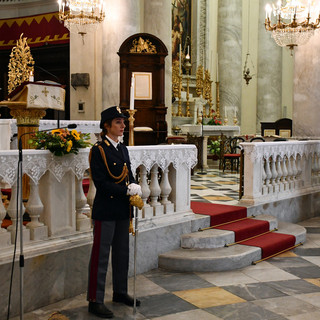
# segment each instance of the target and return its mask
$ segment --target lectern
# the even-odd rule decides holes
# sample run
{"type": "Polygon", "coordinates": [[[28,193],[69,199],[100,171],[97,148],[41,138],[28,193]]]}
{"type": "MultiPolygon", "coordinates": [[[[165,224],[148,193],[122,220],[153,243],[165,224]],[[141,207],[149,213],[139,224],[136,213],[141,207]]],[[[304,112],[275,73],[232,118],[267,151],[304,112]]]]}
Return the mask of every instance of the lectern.
{"type": "MultiPolygon", "coordinates": [[[[49,84],[41,82],[25,82],[19,86],[12,92],[11,92],[7,101],[1,101],[0,106],[6,106],[10,108],[10,113],[17,122],[18,136],[18,140],[24,133],[37,131],[39,127],[40,119],[44,117],[46,113],[45,109],[51,108],[59,110],[64,110],[65,96],[65,91],[61,85],[49,84]]],[[[30,148],[27,142],[29,138],[27,134],[22,137],[22,144],[23,148],[30,148]]]]}
{"type": "MultiPolygon", "coordinates": [[[[6,106],[10,108],[10,114],[16,119],[18,136],[18,142],[21,136],[22,148],[27,149],[31,148],[27,141],[31,138],[29,135],[22,135],[25,133],[38,131],[40,120],[45,116],[47,107],[59,110],[64,110],[65,98],[65,91],[61,85],[57,85],[44,83],[25,82],[19,86],[13,91],[11,92],[7,101],[1,101],[0,106],[6,106]]],[[[23,199],[27,199],[29,195],[28,179],[24,178],[23,187],[23,199]]]]}

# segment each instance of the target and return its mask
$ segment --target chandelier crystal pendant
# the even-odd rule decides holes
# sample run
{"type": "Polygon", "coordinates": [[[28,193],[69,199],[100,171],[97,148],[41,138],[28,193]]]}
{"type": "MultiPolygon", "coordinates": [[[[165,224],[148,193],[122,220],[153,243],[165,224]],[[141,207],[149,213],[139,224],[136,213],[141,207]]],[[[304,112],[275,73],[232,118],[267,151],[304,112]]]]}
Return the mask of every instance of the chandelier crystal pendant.
{"type": "Polygon", "coordinates": [[[59,20],[64,21],[64,25],[72,32],[76,30],[79,34],[83,35],[87,33],[88,31],[95,30],[96,26],[104,20],[105,15],[103,5],[103,0],[58,0],[59,8],[59,20]],[[72,28],[75,27],[75,29],[72,28]]]}
{"type": "Polygon", "coordinates": [[[288,47],[291,51],[297,46],[306,44],[314,34],[315,30],[320,27],[320,13],[316,12],[316,8],[314,4],[315,0],[286,0],[286,5],[282,7],[282,1],[279,0],[276,5],[271,6],[269,3],[266,7],[266,13],[265,26],[266,30],[272,32],[272,36],[277,44],[282,47],[288,47]],[[272,11],[276,19],[276,23],[272,25],[271,16],[272,11]],[[318,13],[318,17],[312,22],[312,14],[318,13]]]}

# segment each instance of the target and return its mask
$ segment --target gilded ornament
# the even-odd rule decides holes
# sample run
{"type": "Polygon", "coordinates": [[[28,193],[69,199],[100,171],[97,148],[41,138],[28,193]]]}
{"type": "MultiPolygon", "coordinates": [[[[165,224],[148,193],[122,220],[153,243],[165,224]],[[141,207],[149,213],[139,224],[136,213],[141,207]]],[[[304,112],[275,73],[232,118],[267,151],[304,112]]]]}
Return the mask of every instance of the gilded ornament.
{"type": "Polygon", "coordinates": [[[27,43],[27,37],[23,38],[23,33],[22,33],[15,47],[13,47],[10,55],[10,59],[8,67],[9,68],[8,77],[8,95],[16,88],[24,82],[29,81],[30,74],[34,72],[34,62],[33,58],[31,54],[30,48],[27,43]]]}
{"type": "Polygon", "coordinates": [[[130,196],[130,204],[133,206],[138,207],[139,211],[140,210],[143,208],[144,204],[142,198],[138,195],[132,195],[134,196],[130,196]]]}
{"type": "Polygon", "coordinates": [[[198,96],[202,96],[201,95],[203,91],[203,81],[204,83],[203,74],[204,69],[202,65],[199,65],[198,69],[197,67],[196,78],[196,92],[198,96]]]}
{"type": "Polygon", "coordinates": [[[175,61],[173,62],[172,73],[172,88],[174,97],[177,98],[179,94],[180,81],[179,76],[179,61],[175,61]]]}
{"type": "Polygon", "coordinates": [[[157,52],[155,45],[152,44],[150,40],[146,39],[145,40],[140,37],[138,38],[140,39],[134,39],[132,43],[132,48],[130,49],[130,53],[149,53],[156,54],[157,52]]]}

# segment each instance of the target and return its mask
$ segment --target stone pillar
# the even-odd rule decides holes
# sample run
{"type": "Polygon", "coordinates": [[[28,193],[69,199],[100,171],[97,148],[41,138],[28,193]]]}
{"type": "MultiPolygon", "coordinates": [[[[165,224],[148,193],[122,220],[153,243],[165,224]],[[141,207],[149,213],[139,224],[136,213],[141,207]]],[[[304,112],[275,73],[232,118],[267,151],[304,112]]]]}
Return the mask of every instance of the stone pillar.
{"type": "Polygon", "coordinates": [[[320,56],[320,35],[317,31],[314,36],[310,39],[308,43],[295,49],[294,89],[293,102],[293,136],[302,137],[317,137],[319,140],[320,134],[320,129],[319,125],[320,119],[319,107],[320,93],[319,89],[320,73],[320,66],[319,62],[320,56]]]}
{"type": "Polygon", "coordinates": [[[107,6],[105,6],[106,10],[106,17],[103,23],[102,52],[103,69],[102,74],[103,91],[102,98],[103,104],[102,109],[115,105],[119,105],[120,95],[119,91],[120,89],[120,74],[119,57],[117,53],[123,41],[133,34],[140,32],[140,1],[132,0],[118,0],[116,1],[109,1],[107,6]]]}
{"type": "Polygon", "coordinates": [[[172,106],[171,99],[172,91],[171,87],[172,75],[172,53],[171,55],[172,50],[171,25],[172,24],[171,17],[171,1],[145,0],[144,3],[144,28],[143,32],[152,34],[161,39],[167,48],[168,52],[168,56],[165,59],[165,105],[168,109],[166,119],[168,127],[168,132],[171,132],[171,112],[172,114],[171,107],[172,106]]]}
{"type": "Polygon", "coordinates": [[[270,32],[266,32],[264,24],[265,18],[265,8],[266,4],[271,2],[268,0],[260,0],[259,5],[259,28],[258,51],[258,65],[257,69],[258,73],[257,86],[258,95],[257,102],[257,132],[260,132],[261,128],[260,122],[272,122],[278,120],[282,115],[281,101],[282,95],[281,89],[282,87],[282,48],[276,44],[270,32]]]}
{"type": "Polygon", "coordinates": [[[220,0],[218,4],[218,52],[219,70],[220,92],[220,114],[224,114],[224,108],[227,106],[235,106],[237,109],[237,114],[239,121],[241,121],[240,116],[242,75],[242,53],[241,49],[242,45],[241,35],[242,31],[242,0],[220,0]]]}

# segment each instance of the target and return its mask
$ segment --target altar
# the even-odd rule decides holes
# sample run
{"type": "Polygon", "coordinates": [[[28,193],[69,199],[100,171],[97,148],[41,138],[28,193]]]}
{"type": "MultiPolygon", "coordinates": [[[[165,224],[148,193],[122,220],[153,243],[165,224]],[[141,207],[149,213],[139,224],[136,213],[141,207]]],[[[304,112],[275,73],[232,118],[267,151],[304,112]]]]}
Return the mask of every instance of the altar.
{"type": "Polygon", "coordinates": [[[186,124],[181,126],[181,134],[189,134],[194,135],[198,137],[203,137],[202,142],[202,168],[208,168],[207,159],[207,150],[208,138],[211,136],[219,136],[223,135],[230,136],[236,136],[240,134],[240,126],[232,126],[210,125],[202,125],[186,124]]]}

